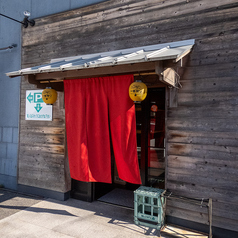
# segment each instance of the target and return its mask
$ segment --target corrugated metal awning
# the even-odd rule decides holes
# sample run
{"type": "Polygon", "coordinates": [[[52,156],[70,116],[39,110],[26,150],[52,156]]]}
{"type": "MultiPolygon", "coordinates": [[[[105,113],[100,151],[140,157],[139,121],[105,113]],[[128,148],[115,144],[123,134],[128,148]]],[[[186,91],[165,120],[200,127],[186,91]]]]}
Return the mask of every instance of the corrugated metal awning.
{"type": "Polygon", "coordinates": [[[178,61],[190,52],[196,40],[191,39],[191,40],[180,41],[176,42],[146,46],[140,47],[114,51],[92,54],[69,57],[65,58],[53,59],[49,64],[41,65],[23,69],[5,74],[10,77],[15,77],[23,75],[32,75],[55,72],[63,72],[73,70],[77,70],[91,68],[96,68],[100,67],[122,65],[156,61],[167,60],[173,60],[178,61]]]}

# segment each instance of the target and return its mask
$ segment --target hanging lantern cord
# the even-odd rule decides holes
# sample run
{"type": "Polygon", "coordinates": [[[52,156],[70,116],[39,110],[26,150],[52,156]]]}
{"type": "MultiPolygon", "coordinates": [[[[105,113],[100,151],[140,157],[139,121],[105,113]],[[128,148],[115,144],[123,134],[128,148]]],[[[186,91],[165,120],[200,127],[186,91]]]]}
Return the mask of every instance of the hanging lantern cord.
{"type": "Polygon", "coordinates": [[[49,79],[48,84],[46,87],[47,88],[52,88],[53,89],[51,81],[49,79]]]}
{"type": "Polygon", "coordinates": [[[141,74],[139,73],[141,72],[138,72],[139,76],[139,79],[136,79],[136,82],[143,82],[143,80],[141,79],[143,79],[141,74]]]}

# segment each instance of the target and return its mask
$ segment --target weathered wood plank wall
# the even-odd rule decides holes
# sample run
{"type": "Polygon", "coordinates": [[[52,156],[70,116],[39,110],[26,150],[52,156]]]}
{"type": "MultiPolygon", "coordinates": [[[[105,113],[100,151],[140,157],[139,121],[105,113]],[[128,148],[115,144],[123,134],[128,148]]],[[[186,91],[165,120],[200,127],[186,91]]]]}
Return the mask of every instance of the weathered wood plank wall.
{"type": "Polygon", "coordinates": [[[20,122],[19,151],[18,174],[18,183],[24,185],[36,187],[64,193],[70,190],[70,177],[68,173],[65,153],[65,124],[63,102],[63,93],[58,91],[58,99],[53,108],[53,122],[41,121],[25,121],[25,112],[26,90],[33,90],[37,88],[33,85],[29,85],[28,81],[23,78],[21,84],[21,107],[20,122]]]}
{"type": "MultiPolygon", "coordinates": [[[[180,195],[203,198],[211,197],[213,201],[213,225],[218,227],[238,231],[238,202],[238,165],[237,161],[238,139],[237,107],[238,103],[238,73],[237,69],[238,37],[237,23],[238,3],[233,0],[198,0],[190,1],[170,0],[166,1],[158,0],[115,0],[68,12],[58,14],[35,20],[37,25],[32,28],[23,30],[22,50],[22,57],[23,67],[47,63],[51,59],[82,54],[86,54],[189,39],[196,39],[196,44],[184,68],[184,72],[181,82],[183,86],[178,95],[178,107],[169,109],[167,122],[168,148],[167,188],[180,195]]],[[[20,164],[19,183],[26,183],[33,176],[35,185],[54,189],[58,187],[51,182],[59,182],[58,175],[53,168],[48,166],[52,163],[60,167],[63,163],[64,120],[63,111],[59,112],[52,123],[29,123],[24,121],[24,98],[25,90],[31,87],[23,80],[22,85],[22,99],[20,149],[20,164]],[[55,128],[58,132],[54,144],[47,145],[41,143],[48,135],[52,136],[55,128]],[[39,169],[35,175],[26,171],[35,168],[39,160],[42,164],[42,168],[47,167],[43,177],[39,169]],[[51,145],[58,145],[56,151],[51,145]],[[26,137],[32,136],[32,142],[26,137]],[[33,139],[37,134],[40,139],[33,139]],[[47,184],[44,186],[41,179],[47,184]],[[46,159],[51,158],[52,162],[46,159]]],[[[207,212],[197,207],[173,201],[168,204],[167,215],[207,224],[207,212]]]]}

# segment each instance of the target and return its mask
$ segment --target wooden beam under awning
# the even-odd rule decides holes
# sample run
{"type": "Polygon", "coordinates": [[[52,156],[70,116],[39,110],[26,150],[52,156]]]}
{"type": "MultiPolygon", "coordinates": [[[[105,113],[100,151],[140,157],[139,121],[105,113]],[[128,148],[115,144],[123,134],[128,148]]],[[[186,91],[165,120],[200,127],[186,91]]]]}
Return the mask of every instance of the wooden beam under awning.
{"type": "MultiPolygon", "coordinates": [[[[134,75],[133,73],[134,77],[145,76],[151,75],[155,75],[157,73],[154,71],[150,72],[144,72],[140,73],[140,72],[138,73],[134,73],[134,75]]],[[[52,83],[62,82],[65,80],[63,79],[49,79],[47,80],[41,80],[40,83],[42,84],[51,82],[52,83]]]]}
{"type": "Polygon", "coordinates": [[[132,64],[120,65],[110,66],[95,68],[89,68],[77,70],[60,71],[47,73],[40,73],[35,75],[35,80],[39,81],[52,79],[53,80],[71,79],[76,78],[95,77],[108,75],[123,74],[129,74],[134,73],[154,71],[155,73],[155,68],[158,63],[156,62],[148,62],[144,63],[140,63],[132,64]]]}

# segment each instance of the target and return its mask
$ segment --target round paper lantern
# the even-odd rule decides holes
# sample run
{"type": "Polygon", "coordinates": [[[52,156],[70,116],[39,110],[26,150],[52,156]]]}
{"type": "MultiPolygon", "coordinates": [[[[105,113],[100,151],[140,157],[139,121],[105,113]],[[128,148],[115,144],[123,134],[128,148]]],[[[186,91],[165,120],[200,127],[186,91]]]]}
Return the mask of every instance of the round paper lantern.
{"type": "Polygon", "coordinates": [[[129,94],[130,98],[134,101],[142,101],[146,98],[147,94],[147,87],[144,83],[140,81],[135,81],[137,82],[134,82],[130,85],[129,90],[129,94]]]}
{"type": "Polygon", "coordinates": [[[42,97],[43,101],[47,104],[54,104],[57,99],[57,94],[56,90],[55,90],[51,88],[48,88],[44,89],[42,93],[42,97]]]}

